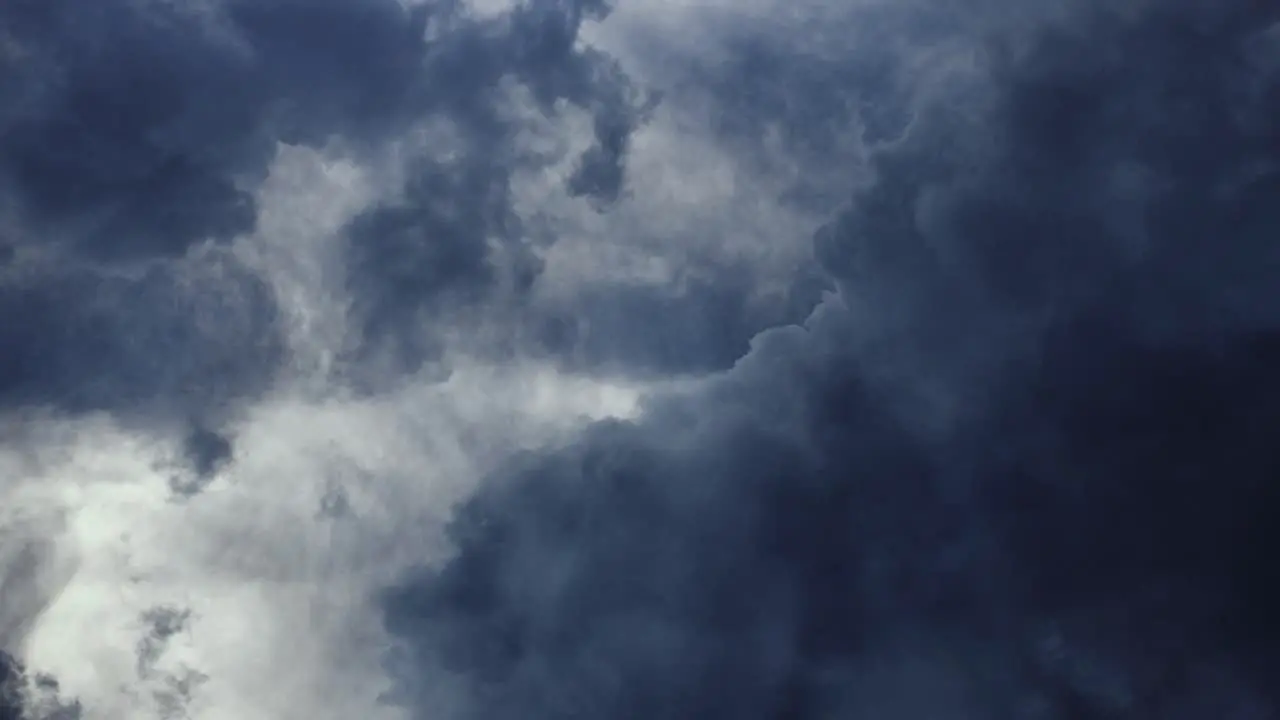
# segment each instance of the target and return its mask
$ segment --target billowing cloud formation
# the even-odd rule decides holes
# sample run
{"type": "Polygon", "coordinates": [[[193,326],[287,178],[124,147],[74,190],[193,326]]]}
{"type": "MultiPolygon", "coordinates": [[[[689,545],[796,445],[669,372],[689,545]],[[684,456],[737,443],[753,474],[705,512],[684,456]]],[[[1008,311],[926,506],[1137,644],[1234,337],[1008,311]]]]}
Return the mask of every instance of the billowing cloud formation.
{"type": "Polygon", "coordinates": [[[454,502],[512,453],[564,442],[594,418],[632,416],[642,393],[733,362],[739,351],[701,338],[708,329],[741,349],[760,328],[807,312],[817,294],[789,288],[815,276],[807,237],[822,215],[785,198],[785,186],[720,142],[713,126],[685,105],[668,103],[581,31],[607,15],[598,4],[352,2],[10,3],[0,9],[0,199],[0,476],[0,645],[18,659],[6,665],[4,712],[32,717],[404,717],[412,708],[379,701],[387,683],[381,656],[391,644],[372,596],[410,567],[446,553],[439,531],[454,502]],[[656,342],[630,330],[679,311],[683,321],[656,342]],[[771,301],[793,294],[800,298],[781,311],[771,301]]]}
{"type": "Polygon", "coordinates": [[[34,718],[900,718],[1264,718],[1278,710],[1271,556],[1277,500],[1270,426],[1279,412],[1273,234],[1280,221],[1280,17],[1252,0],[905,2],[456,1],[20,1],[0,5],[0,647],[0,715],[34,718]]]}
{"type": "Polygon", "coordinates": [[[460,717],[899,718],[1013,718],[1268,717],[1277,703],[1273,600],[1277,457],[1270,433],[1277,414],[1275,248],[1280,98],[1274,12],[1257,4],[1184,2],[1105,8],[1084,4],[1012,26],[994,21],[944,85],[920,97],[905,135],[873,149],[870,182],[817,237],[818,254],[842,291],[801,328],[766,332],[732,372],[690,394],[656,399],[634,422],[596,426],[571,445],[516,460],[462,507],[451,526],[456,558],[387,594],[388,626],[414,650],[396,666],[406,693],[460,692],[460,717]]]}
{"type": "MultiPolygon", "coordinates": [[[[595,2],[517,8],[497,18],[476,17],[465,6],[447,3],[406,8],[391,0],[326,2],[216,3],[183,7],[152,3],[14,3],[5,7],[6,95],[0,176],[5,192],[5,306],[34,308],[33,326],[65,328],[69,338],[28,340],[18,322],[6,344],[20,349],[0,386],[28,401],[90,408],[164,399],[218,384],[220,394],[255,391],[280,361],[272,300],[227,244],[257,227],[260,211],[254,190],[268,173],[281,145],[321,147],[339,143],[358,156],[399,151],[403,189],[350,219],[342,251],[357,330],[349,354],[403,357],[409,368],[440,355],[426,326],[430,317],[488,297],[495,283],[527,288],[539,271],[532,237],[511,210],[511,174],[543,163],[515,142],[522,120],[501,97],[518,87],[527,112],[549,112],[558,102],[578,105],[595,119],[597,137],[578,160],[580,179],[621,162],[627,135],[639,121],[642,101],[609,57],[573,45],[580,23],[607,10],[595,2]],[[450,138],[427,137],[449,145],[405,150],[401,137],[433,121],[456,130],[450,138]],[[223,263],[222,277],[195,289],[181,260],[198,252],[214,256],[193,264],[223,263]],[[152,313],[129,304],[183,307],[176,317],[144,330],[152,313]],[[192,313],[219,315],[216,329],[193,327],[192,313]],[[148,358],[162,357],[183,369],[147,370],[148,358]],[[129,329],[109,328],[114,318],[128,318],[129,329]],[[209,360],[230,347],[237,357],[209,360]],[[433,302],[453,294],[453,306],[433,302]]],[[[567,184],[574,194],[616,195],[619,189],[588,190],[575,178],[567,184]]]]}

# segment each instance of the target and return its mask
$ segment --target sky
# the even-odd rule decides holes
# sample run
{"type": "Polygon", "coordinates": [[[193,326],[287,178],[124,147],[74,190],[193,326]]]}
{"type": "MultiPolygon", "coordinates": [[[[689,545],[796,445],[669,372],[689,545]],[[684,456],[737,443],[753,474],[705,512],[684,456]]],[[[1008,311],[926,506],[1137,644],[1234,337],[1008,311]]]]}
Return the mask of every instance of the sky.
{"type": "Polygon", "coordinates": [[[1280,442],[1280,51],[1280,6],[1258,0],[7,0],[0,4],[0,720],[1267,720],[1280,716],[1280,442]]]}

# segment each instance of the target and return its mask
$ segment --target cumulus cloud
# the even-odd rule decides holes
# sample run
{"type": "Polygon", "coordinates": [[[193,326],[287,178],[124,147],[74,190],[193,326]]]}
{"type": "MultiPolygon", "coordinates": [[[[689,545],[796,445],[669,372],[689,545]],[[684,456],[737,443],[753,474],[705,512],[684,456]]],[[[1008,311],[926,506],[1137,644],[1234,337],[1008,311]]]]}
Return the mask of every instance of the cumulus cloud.
{"type": "Polygon", "coordinates": [[[909,2],[455,1],[17,1],[0,6],[0,649],[0,717],[35,718],[853,718],[1261,718],[1275,712],[1272,531],[1278,299],[1273,288],[1280,70],[1276,12],[1250,0],[1096,3],[1091,0],[909,2]]]}

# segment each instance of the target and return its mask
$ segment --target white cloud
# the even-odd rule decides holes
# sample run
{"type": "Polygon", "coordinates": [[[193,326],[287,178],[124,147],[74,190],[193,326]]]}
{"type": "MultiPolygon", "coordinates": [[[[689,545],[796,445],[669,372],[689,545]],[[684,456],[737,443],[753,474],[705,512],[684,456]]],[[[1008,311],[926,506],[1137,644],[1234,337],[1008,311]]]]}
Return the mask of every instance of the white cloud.
{"type": "Polygon", "coordinates": [[[281,146],[265,181],[257,194],[261,210],[255,234],[239,239],[235,251],[269,283],[280,306],[293,360],[292,372],[301,377],[323,378],[347,343],[347,314],[349,301],[346,296],[340,232],[344,225],[377,197],[378,186],[368,169],[342,156],[335,148],[326,153],[297,147],[281,146]]]}
{"type": "MultiPolygon", "coordinates": [[[[22,656],[34,668],[56,674],[66,692],[83,700],[90,718],[160,718],[182,677],[191,682],[189,713],[199,720],[398,717],[393,709],[378,706],[380,654],[386,649],[370,594],[407,568],[443,557],[448,551],[437,538],[452,506],[484,473],[516,449],[553,442],[591,418],[634,414],[642,389],[565,377],[548,368],[470,366],[442,384],[408,384],[393,397],[311,400],[283,394],[249,409],[230,428],[236,439],[235,458],[200,494],[182,501],[171,492],[178,438],[122,426],[106,416],[79,420],[28,418],[20,442],[0,444],[0,464],[7,479],[6,506],[47,521],[30,531],[51,548],[44,573],[59,580],[43,599],[47,604],[25,636],[22,656]],[[159,645],[154,666],[140,670],[137,651],[148,632],[143,616],[165,606],[190,610],[189,626],[159,645]]],[[[7,519],[9,533],[20,526],[7,519]]]]}

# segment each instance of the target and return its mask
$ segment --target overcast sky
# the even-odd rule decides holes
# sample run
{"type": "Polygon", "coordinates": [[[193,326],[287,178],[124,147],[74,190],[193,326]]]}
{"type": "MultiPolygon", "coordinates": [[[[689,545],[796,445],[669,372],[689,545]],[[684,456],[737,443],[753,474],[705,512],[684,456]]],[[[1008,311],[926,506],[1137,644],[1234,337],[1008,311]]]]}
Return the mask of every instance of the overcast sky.
{"type": "Polygon", "coordinates": [[[1251,0],[0,0],[0,720],[1266,720],[1280,716],[1280,437],[1280,5],[1251,0]]]}

